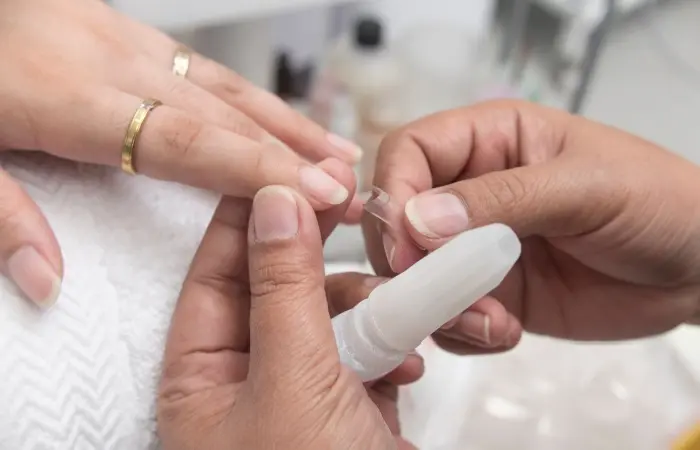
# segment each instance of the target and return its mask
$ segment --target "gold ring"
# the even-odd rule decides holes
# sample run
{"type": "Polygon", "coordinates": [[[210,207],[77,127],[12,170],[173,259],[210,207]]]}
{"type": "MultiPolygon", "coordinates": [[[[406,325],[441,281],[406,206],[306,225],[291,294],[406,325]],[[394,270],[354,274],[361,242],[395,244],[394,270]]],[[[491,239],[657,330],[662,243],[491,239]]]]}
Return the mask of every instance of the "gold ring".
{"type": "Polygon", "coordinates": [[[190,49],[184,46],[179,46],[176,50],[173,59],[172,71],[174,75],[184,78],[186,77],[190,66],[191,53],[190,49]]]}
{"type": "Polygon", "coordinates": [[[142,127],[150,111],[162,104],[160,101],[153,99],[145,99],[139,106],[132,118],[127,129],[123,144],[121,155],[121,169],[128,174],[135,175],[136,171],[134,165],[134,153],[135,145],[140,133],[142,127]]]}

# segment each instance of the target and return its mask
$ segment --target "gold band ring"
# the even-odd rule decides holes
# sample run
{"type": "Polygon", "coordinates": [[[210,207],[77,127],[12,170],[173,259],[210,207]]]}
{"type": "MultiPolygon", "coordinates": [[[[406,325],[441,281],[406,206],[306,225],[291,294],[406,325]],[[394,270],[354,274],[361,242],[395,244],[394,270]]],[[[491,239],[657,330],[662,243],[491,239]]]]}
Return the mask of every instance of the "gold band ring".
{"type": "Polygon", "coordinates": [[[191,50],[184,46],[179,46],[176,50],[173,59],[172,71],[174,75],[184,78],[186,77],[189,70],[191,55],[191,50]]]}
{"type": "Polygon", "coordinates": [[[134,165],[134,150],[142,127],[150,111],[162,104],[160,101],[153,99],[145,99],[139,106],[132,118],[127,129],[123,144],[121,155],[121,169],[128,174],[135,175],[136,171],[134,165]]]}

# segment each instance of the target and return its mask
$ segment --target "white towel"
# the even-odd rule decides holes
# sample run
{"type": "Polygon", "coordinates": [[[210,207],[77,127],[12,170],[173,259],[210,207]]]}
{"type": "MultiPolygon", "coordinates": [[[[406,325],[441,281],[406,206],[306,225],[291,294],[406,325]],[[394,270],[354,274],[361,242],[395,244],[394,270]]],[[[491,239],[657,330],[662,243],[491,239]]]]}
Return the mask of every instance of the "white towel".
{"type": "Polygon", "coordinates": [[[45,314],[27,305],[10,282],[0,278],[0,450],[127,450],[156,448],[154,405],[161,358],[170,317],[185,273],[216,205],[217,196],[177,185],[124,175],[117,170],[70,163],[38,154],[2,154],[0,164],[21,182],[46,215],[58,238],[64,255],[65,275],[62,293],[56,306],[45,314]]]}

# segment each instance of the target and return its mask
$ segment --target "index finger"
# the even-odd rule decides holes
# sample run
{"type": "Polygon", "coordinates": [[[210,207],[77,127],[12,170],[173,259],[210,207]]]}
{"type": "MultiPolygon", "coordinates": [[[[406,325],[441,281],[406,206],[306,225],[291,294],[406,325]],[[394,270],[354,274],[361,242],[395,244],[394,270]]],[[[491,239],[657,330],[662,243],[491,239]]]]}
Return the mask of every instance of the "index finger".
{"type": "MultiPolygon", "coordinates": [[[[376,186],[387,193],[393,203],[393,208],[400,211],[403,220],[405,205],[412,197],[431,188],[448,185],[460,179],[480,176],[486,173],[541,162],[551,158],[559,151],[566,113],[517,101],[497,101],[435,114],[407,125],[389,135],[382,143],[378,157],[374,181],[376,186]]],[[[402,221],[378,227],[375,220],[366,216],[363,223],[369,257],[378,273],[385,275],[404,271],[423,256],[424,252],[415,245],[402,221]]]]}

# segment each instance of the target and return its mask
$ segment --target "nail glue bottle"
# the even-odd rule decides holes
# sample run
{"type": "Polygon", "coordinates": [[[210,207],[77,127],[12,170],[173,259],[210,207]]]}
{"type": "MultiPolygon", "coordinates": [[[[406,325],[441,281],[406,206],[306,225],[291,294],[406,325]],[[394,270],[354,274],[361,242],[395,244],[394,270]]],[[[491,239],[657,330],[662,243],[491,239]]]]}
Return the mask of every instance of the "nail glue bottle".
{"type": "Polygon", "coordinates": [[[509,227],[501,224],[493,224],[464,232],[439,249],[431,253],[401,274],[376,288],[368,297],[353,308],[333,318],[332,322],[341,362],[353,370],[365,381],[375,380],[387,374],[400,365],[408,354],[435,331],[493,290],[501,283],[520,256],[521,248],[519,239],[509,227]]]}

